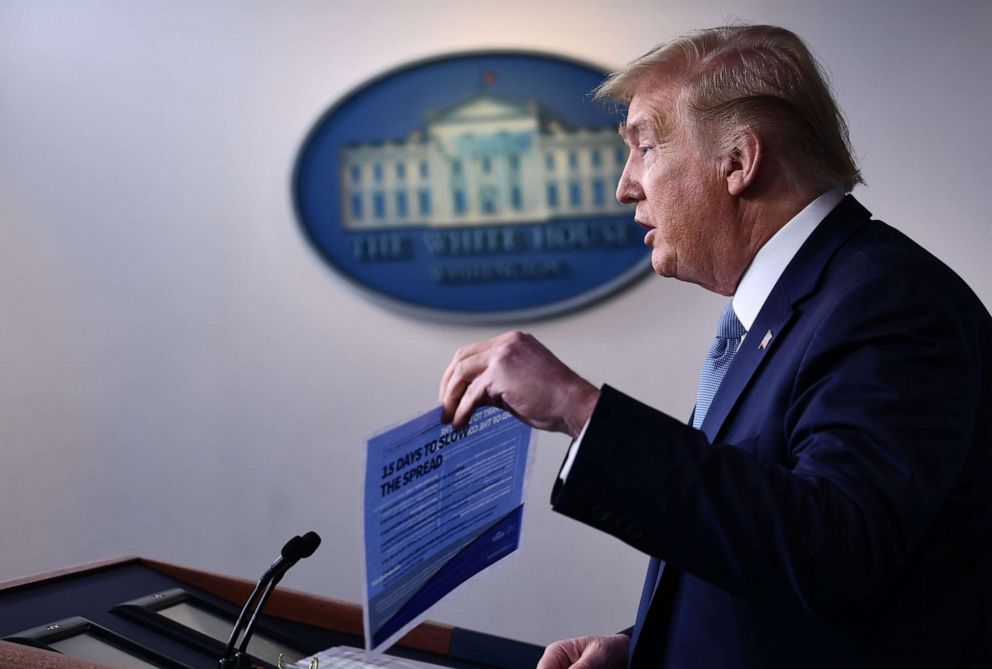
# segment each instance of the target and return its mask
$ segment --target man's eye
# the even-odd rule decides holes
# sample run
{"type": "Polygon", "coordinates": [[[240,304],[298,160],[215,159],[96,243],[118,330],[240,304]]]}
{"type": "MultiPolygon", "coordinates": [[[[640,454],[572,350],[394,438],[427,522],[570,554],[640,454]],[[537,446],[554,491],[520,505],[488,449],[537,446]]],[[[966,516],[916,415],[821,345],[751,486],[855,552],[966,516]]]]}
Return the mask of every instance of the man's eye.
{"type": "Polygon", "coordinates": [[[648,151],[654,148],[653,146],[638,146],[638,151],[642,156],[646,155],[648,151]]]}

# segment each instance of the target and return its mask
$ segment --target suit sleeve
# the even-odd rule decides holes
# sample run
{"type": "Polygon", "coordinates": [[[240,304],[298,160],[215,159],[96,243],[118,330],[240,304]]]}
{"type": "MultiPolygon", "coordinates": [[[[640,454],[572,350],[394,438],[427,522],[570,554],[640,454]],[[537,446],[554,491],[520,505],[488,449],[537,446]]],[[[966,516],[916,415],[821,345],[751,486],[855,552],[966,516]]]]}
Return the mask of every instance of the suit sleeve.
{"type": "Polygon", "coordinates": [[[919,285],[898,275],[878,274],[852,286],[837,298],[800,317],[817,319],[782,405],[770,406],[761,430],[780,431],[788,454],[781,462],[759,462],[744,435],[738,442],[711,444],[702,433],[605,385],[567,483],[557,483],[551,499],[555,509],[601,530],[737,595],[775,605],[790,605],[827,615],[884,589],[905,566],[942,509],[962,471],[984,411],[979,404],[985,363],[976,352],[988,344],[966,321],[919,285]]]}

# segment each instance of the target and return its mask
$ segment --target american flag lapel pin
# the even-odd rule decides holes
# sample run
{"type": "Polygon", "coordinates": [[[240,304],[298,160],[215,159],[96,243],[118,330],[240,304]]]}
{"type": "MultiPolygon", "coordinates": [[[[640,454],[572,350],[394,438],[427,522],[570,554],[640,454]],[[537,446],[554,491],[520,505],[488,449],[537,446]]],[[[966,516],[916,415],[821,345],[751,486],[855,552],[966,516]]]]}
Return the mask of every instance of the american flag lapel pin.
{"type": "Polygon", "coordinates": [[[759,350],[765,350],[768,346],[773,337],[773,334],[771,330],[768,330],[765,334],[758,347],[759,350]]]}

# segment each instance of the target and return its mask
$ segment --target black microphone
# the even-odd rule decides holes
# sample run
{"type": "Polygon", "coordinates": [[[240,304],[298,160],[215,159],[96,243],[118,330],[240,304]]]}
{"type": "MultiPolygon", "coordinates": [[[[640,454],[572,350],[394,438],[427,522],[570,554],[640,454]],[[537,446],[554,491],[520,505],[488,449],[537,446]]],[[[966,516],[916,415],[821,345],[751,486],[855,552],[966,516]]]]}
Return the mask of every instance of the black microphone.
{"type": "Polygon", "coordinates": [[[220,669],[234,669],[248,665],[247,646],[253,633],[257,618],[275,587],[289,569],[300,560],[312,555],[320,545],[321,539],[315,532],[311,531],[301,537],[297,535],[290,539],[283,547],[278,558],[269,567],[258,582],[245,604],[234,626],[223,657],[219,662],[220,669]],[[249,621],[242,631],[242,627],[249,611],[253,611],[249,621]],[[237,652],[233,651],[240,636],[242,641],[237,652]],[[256,605],[252,605],[261,591],[256,605]]]}
{"type": "Polygon", "coordinates": [[[278,574],[280,578],[294,565],[300,560],[311,556],[321,544],[321,538],[315,532],[311,531],[301,537],[296,535],[285,544],[279,557],[270,567],[268,572],[274,576],[278,574]]]}

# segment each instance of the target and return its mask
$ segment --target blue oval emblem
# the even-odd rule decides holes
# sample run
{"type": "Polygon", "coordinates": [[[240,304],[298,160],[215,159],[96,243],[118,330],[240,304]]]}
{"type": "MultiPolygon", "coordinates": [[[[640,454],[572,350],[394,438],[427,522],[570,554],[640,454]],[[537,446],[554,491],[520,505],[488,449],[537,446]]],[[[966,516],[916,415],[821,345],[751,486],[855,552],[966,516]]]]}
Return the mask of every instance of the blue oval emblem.
{"type": "Polygon", "coordinates": [[[630,206],[617,204],[613,194],[626,159],[626,148],[616,132],[617,114],[591,102],[590,92],[604,78],[604,72],[581,63],[551,56],[514,52],[487,52],[437,58],[400,68],[365,84],[332,107],[313,128],[300,152],[292,182],[299,222],[316,249],[335,269],[385,303],[416,315],[451,321],[492,322],[536,318],[576,308],[625,286],[651,266],[630,206]]]}

